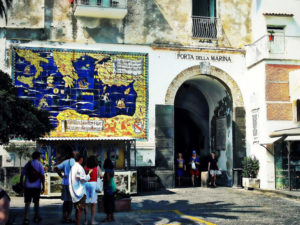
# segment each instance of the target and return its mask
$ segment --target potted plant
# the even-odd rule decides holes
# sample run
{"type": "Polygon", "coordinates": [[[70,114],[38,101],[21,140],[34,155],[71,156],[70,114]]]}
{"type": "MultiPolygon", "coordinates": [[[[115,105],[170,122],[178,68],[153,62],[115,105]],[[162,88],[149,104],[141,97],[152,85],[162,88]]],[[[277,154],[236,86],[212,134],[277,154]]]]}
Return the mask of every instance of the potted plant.
{"type": "Polygon", "coordinates": [[[273,31],[269,31],[269,35],[268,38],[269,36],[269,41],[274,41],[274,37],[273,33],[275,33],[273,31]]]}
{"type": "Polygon", "coordinates": [[[249,190],[250,189],[259,188],[260,186],[260,180],[256,178],[260,167],[259,166],[259,162],[254,155],[253,157],[247,156],[243,158],[242,163],[243,172],[242,173],[243,177],[242,182],[244,188],[249,190]]]}
{"type": "MultiPolygon", "coordinates": [[[[131,209],[131,199],[132,201],[130,194],[127,194],[118,190],[117,190],[114,196],[115,196],[115,212],[123,212],[130,211],[131,209]]],[[[99,212],[103,212],[104,211],[102,198],[104,197],[99,195],[98,198],[98,210],[99,212]]]]}

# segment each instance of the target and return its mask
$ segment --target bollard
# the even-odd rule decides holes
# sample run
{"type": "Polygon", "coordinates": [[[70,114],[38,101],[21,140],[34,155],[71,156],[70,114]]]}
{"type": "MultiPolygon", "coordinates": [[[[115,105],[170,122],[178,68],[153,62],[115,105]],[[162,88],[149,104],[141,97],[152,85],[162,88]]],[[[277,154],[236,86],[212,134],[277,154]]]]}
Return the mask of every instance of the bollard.
{"type": "Polygon", "coordinates": [[[201,187],[207,187],[208,185],[208,180],[209,176],[208,175],[208,171],[203,171],[205,172],[201,172],[201,187]]]}
{"type": "Polygon", "coordinates": [[[233,186],[231,187],[236,188],[242,188],[242,168],[233,168],[233,186]]]}

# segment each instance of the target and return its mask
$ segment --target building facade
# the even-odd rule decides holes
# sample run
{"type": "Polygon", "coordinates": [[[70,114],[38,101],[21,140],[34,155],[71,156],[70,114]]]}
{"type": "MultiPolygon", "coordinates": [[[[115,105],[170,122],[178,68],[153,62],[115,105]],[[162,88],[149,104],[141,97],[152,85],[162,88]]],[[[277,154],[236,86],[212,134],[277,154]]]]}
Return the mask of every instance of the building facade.
{"type": "Polygon", "coordinates": [[[299,33],[297,7],[299,7],[298,1],[290,1],[296,5],[287,9],[295,11],[266,11],[270,5],[268,1],[234,0],[177,1],[165,0],[118,0],[114,1],[100,0],[32,0],[26,2],[16,0],[8,11],[7,22],[4,17],[1,22],[0,39],[1,44],[0,59],[1,69],[11,74],[18,89],[20,97],[31,99],[37,107],[50,110],[52,123],[56,128],[46,139],[62,141],[72,138],[89,140],[93,138],[118,139],[133,138],[136,142],[136,151],[130,153],[130,159],[136,166],[155,167],[155,172],[165,187],[173,187],[175,183],[175,158],[179,152],[183,153],[185,160],[189,160],[192,150],[196,150],[201,160],[201,170],[207,170],[207,161],[210,152],[217,151],[219,167],[222,171],[220,183],[226,186],[232,186],[232,169],[241,167],[241,159],[247,155],[255,155],[259,159],[261,168],[259,174],[262,188],[275,188],[275,157],[262,144],[274,145],[269,136],[273,131],[297,125],[294,118],[298,96],[297,89],[297,73],[299,56],[295,50],[299,33]],[[269,42],[269,32],[273,35],[274,40],[269,42]],[[281,46],[284,42],[284,55],[281,46]]]}
{"type": "Polygon", "coordinates": [[[252,13],[253,29],[253,42],[246,46],[246,58],[247,76],[253,87],[250,100],[251,110],[253,131],[248,135],[253,135],[251,143],[252,146],[251,153],[258,157],[261,163],[260,177],[264,177],[261,181],[261,186],[266,188],[287,189],[299,189],[299,151],[297,127],[299,127],[298,117],[299,109],[297,101],[299,98],[299,91],[297,90],[299,85],[299,46],[300,36],[299,21],[300,17],[298,12],[300,7],[299,1],[289,1],[284,4],[279,1],[274,4],[267,1],[257,1],[257,5],[253,9],[252,13]],[[289,161],[287,145],[291,144],[291,156],[289,161]],[[280,135],[275,135],[279,131],[280,135]],[[289,183],[289,174],[291,183],[289,183]]]}

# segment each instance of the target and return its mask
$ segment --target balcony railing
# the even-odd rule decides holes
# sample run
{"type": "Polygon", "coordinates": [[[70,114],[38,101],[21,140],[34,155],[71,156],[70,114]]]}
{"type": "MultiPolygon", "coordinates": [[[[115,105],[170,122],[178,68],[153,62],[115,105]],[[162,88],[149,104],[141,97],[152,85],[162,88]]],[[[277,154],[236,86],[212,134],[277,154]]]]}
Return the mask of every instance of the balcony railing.
{"type": "Polygon", "coordinates": [[[121,8],[126,9],[127,7],[127,0],[77,0],[77,5],[94,6],[96,6],[106,8],[121,8]]]}
{"type": "Polygon", "coordinates": [[[211,17],[192,16],[192,32],[193,38],[213,39],[216,39],[220,37],[222,31],[221,20],[217,18],[211,17]]]}
{"type": "Polygon", "coordinates": [[[294,50],[300,45],[300,36],[286,36],[279,34],[281,35],[273,35],[273,38],[268,35],[263,36],[256,41],[250,45],[246,46],[246,63],[248,67],[264,59],[283,59],[296,60],[300,60],[300,53],[294,50]]]}
{"type": "Polygon", "coordinates": [[[76,5],[75,16],[86,17],[105,18],[118,19],[122,19],[126,16],[127,12],[127,0],[76,0],[76,5]]]}

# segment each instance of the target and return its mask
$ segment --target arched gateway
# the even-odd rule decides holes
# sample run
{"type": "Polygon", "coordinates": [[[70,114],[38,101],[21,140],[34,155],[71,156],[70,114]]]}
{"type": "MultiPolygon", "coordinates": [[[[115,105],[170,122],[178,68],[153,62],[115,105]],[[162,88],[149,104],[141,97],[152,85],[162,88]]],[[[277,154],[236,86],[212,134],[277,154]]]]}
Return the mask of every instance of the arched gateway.
{"type": "Polygon", "coordinates": [[[240,167],[241,158],[246,155],[245,140],[245,113],[243,100],[241,92],[237,84],[227,73],[220,69],[209,64],[204,63],[199,66],[191,67],[183,71],[173,80],[168,89],[165,100],[165,105],[156,105],[156,172],[161,178],[163,184],[167,187],[171,187],[175,185],[174,179],[175,175],[174,164],[177,153],[182,152],[186,161],[190,157],[192,150],[196,150],[202,160],[201,166],[201,170],[207,170],[207,159],[211,151],[216,151],[219,157],[219,164],[223,172],[221,181],[223,185],[231,185],[232,175],[232,169],[240,167]]]}

